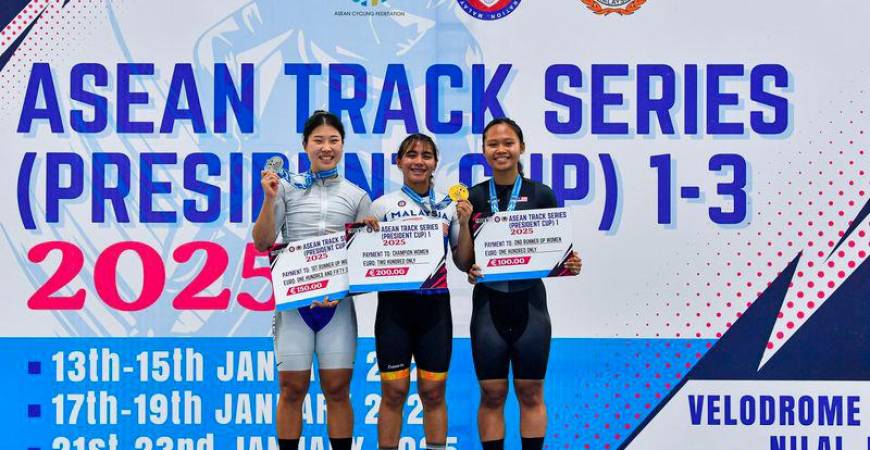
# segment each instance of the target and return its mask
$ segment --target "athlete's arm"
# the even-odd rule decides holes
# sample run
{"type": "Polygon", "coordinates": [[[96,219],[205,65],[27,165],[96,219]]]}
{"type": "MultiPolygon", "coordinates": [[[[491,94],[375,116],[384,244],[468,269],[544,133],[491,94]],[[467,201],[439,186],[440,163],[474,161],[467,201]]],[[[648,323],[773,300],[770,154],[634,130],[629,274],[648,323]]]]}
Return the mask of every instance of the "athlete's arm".
{"type": "Polygon", "coordinates": [[[356,208],[355,221],[360,222],[364,221],[365,218],[373,214],[373,204],[369,196],[366,194],[361,196],[356,208]]]}
{"type": "Polygon", "coordinates": [[[479,266],[476,264],[472,264],[467,273],[468,281],[471,284],[476,284],[479,279],[482,278],[482,273],[479,266]]]}
{"type": "Polygon", "coordinates": [[[381,212],[382,208],[379,202],[371,202],[370,198],[366,194],[361,200],[357,210],[356,223],[363,223],[370,227],[375,231],[379,231],[379,222],[378,218],[384,214],[381,212]]]}
{"type": "Polygon", "coordinates": [[[252,231],[252,236],[255,247],[258,251],[266,251],[275,243],[277,236],[276,228],[275,205],[280,187],[280,181],[278,177],[274,172],[266,171],[261,171],[261,184],[264,194],[264,198],[260,212],[257,218],[252,231]]]}
{"type": "Polygon", "coordinates": [[[374,216],[369,216],[364,218],[360,221],[369,227],[370,227],[375,231],[379,231],[379,223],[378,219],[374,216]]]}
{"type": "Polygon", "coordinates": [[[537,208],[543,209],[548,208],[558,208],[558,203],[555,194],[549,186],[543,184],[539,184],[540,188],[535,194],[537,203],[537,208]]]}
{"type": "Polygon", "coordinates": [[[456,265],[462,272],[467,272],[474,261],[473,243],[470,231],[470,217],[473,211],[471,203],[466,200],[462,200],[456,203],[456,213],[459,226],[458,237],[458,241],[453,250],[453,258],[456,265]]]}
{"type": "MultiPolygon", "coordinates": [[[[558,207],[558,203],[554,193],[547,185],[540,185],[544,188],[540,194],[540,208],[553,208],[558,207]]],[[[565,267],[574,275],[578,275],[582,268],[582,262],[577,251],[572,251],[571,254],[565,263],[565,267]]]]}

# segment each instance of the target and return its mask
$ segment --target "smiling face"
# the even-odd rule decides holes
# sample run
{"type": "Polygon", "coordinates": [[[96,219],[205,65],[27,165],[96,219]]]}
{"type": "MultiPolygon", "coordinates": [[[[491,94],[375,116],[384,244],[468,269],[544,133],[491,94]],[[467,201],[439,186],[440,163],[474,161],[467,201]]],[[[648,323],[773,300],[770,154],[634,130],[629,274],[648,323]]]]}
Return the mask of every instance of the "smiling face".
{"type": "Polygon", "coordinates": [[[483,150],[485,158],[492,169],[497,172],[518,171],[518,165],[520,161],[520,156],[525,150],[524,144],[520,140],[516,132],[509,126],[505,124],[496,124],[487,131],[484,136],[483,150]]]}
{"type": "Polygon", "coordinates": [[[416,140],[398,157],[396,162],[404,177],[404,183],[409,186],[428,187],[431,177],[437,166],[437,155],[435,151],[429,143],[421,140],[416,140]]]}
{"type": "Polygon", "coordinates": [[[311,169],[314,173],[325,171],[335,168],[341,159],[343,152],[343,140],[338,130],[332,126],[324,124],[314,129],[303,144],[306,153],[311,163],[311,169]]]}

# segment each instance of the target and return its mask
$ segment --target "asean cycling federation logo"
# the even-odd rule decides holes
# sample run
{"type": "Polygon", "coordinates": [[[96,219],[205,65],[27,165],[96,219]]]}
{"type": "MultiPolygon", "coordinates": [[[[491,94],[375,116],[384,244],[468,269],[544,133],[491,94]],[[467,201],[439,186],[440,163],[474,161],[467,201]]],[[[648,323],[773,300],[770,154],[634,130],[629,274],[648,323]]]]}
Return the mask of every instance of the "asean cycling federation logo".
{"type": "Polygon", "coordinates": [[[586,6],[596,14],[601,15],[607,15],[615,13],[621,15],[628,15],[632,14],[640,8],[648,0],[581,0],[586,6]]]}
{"type": "Polygon", "coordinates": [[[519,5],[522,0],[457,0],[461,9],[473,17],[480,20],[488,20],[486,21],[501,19],[513,12],[519,5]]]}
{"type": "Polygon", "coordinates": [[[394,8],[389,0],[352,0],[352,3],[359,7],[352,10],[338,10],[334,11],[334,16],[344,17],[363,18],[368,19],[374,17],[383,17],[387,18],[394,17],[401,17],[406,15],[405,11],[401,11],[394,8]]]}

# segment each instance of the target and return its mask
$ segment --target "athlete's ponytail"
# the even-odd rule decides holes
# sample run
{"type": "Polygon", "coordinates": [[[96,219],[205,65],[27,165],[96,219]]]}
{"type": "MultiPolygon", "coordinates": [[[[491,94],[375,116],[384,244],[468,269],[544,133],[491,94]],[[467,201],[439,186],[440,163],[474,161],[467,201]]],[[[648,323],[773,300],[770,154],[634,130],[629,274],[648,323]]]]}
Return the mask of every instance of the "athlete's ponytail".
{"type": "Polygon", "coordinates": [[[343,142],[345,138],[345,129],[340,119],[334,114],[327,111],[317,110],[306,121],[303,128],[303,146],[307,144],[307,141],[312,132],[318,127],[324,125],[330,126],[336,129],[340,135],[343,142]]]}

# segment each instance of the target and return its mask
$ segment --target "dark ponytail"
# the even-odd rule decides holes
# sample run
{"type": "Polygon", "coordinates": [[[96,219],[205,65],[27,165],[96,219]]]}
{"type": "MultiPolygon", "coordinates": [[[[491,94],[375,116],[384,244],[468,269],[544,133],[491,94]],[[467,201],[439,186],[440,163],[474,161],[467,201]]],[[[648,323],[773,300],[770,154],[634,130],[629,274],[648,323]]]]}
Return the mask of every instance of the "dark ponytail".
{"type": "Polygon", "coordinates": [[[345,129],[340,119],[334,114],[327,111],[317,110],[306,121],[303,128],[303,146],[307,144],[307,141],[312,132],[318,127],[324,125],[330,126],[336,129],[340,135],[343,142],[345,138],[345,129]]]}
{"type": "MultiPolygon", "coordinates": [[[[485,143],[486,134],[493,126],[501,124],[505,125],[512,129],[516,134],[521,145],[525,147],[523,132],[519,125],[513,120],[507,117],[492,119],[485,127],[483,133],[483,138],[485,143]]],[[[518,171],[520,176],[525,177],[522,163],[518,160],[518,171]]]]}

